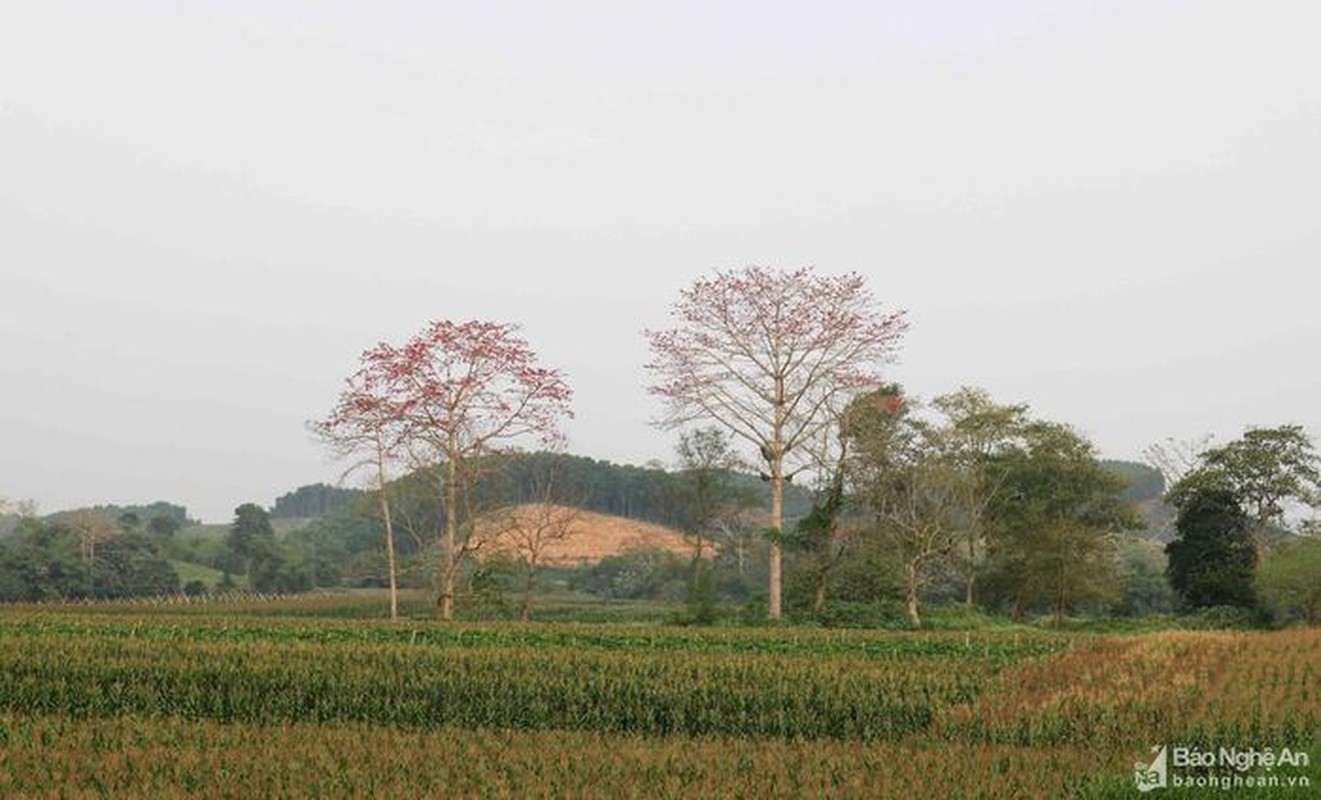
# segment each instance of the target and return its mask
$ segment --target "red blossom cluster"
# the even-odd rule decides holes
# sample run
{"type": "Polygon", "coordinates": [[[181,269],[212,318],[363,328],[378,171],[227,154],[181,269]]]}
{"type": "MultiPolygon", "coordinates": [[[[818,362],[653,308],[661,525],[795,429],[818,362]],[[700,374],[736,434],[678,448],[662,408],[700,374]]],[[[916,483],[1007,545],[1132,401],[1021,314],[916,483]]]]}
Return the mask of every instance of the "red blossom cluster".
{"type": "Polygon", "coordinates": [[[475,320],[459,322],[444,320],[432,322],[401,346],[383,342],[362,352],[359,369],[349,377],[334,411],[318,428],[346,439],[370,437],[384,431],[392,450],[400,447],[438,449],[446,456],[484,451],[497,443],[532,437],[547,445],[560,438],[559,423],[572,415],[569,405],[572,392],[559,370],[539,366],[534,352],[512,324],[475,320]]]}

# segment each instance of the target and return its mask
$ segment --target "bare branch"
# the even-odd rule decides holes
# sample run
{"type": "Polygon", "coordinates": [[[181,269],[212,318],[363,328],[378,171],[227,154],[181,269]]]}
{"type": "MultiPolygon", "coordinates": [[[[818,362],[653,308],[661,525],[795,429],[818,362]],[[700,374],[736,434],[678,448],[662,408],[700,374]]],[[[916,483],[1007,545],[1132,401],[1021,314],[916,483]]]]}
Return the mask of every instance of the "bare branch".
{"type": "MultiPolygon", "coordinates": [[[[683,290],[672,311],[676,327],[645,332],[654,358],[645,366],[654,378],[648,391],[666,400],[666,416],[657,423],[667,428],[710,419],[756,447],[766,460],[772,491],[769,529],[778,537],[782,524],[782,492],[789,460],[798,446],[820,434],[832,424],[839,410],[836,398],[880,384],[879,367],[891,359],[907,327],[903,312],[882,312],[859,274],[819,276],[810,268],[784,271],[752,266],[741,270],[719,271],[683,290]]],[[[770,616],[778,619],[780,606],[779,544],[771,541],[770,616]]]]}

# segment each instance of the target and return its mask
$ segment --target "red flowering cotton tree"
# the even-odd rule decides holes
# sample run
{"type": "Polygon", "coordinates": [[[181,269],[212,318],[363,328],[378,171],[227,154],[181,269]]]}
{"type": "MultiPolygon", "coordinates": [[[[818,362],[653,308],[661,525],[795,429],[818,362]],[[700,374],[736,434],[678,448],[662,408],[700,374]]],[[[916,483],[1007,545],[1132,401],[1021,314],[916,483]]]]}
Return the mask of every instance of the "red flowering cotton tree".
{"type": "Polygon", "coordinates": [[[531,438],[547,444],[560,438],[559,423],[570,416],[571,391],[559,370],[539,366],[536,355],[514,325],[484,321],[455,322],[446,320],[432,322],[402,346],[383,343],[363,353],[363,369],[388,415],[389,426],[397,426],[399,447],[417,465],[437,468],[444,512],[440,538],[442,575],[437,607],[443,619],[452,619],[455,582],[462,560],[480,545],[472,533],[472,514],[460,512],[470,505],[470,491],[485,457],[500,449],[531,438]]]}
{"type": "Polygon", "coordinates": [[[752,266],[740,270],[720,271],[682,291],[671,312],[677,327],[646,333],[654,359],[646,367],[655,377],[649,391],[664,398],[668,406],[661,424],[670,428],[699,420],[712,420],[758,448],[768,467],[763,475],[771,486],[769,618],[781,618],[781,533],[783,484],[793,476],[795,450],[834,423],[842,395],[881,385],[879,366],[892,357],[907,326],[903,312],[881,312],[862,275],[852,273],[836,276],[817,275],[811,267],[785,271],[752,266]]]}
{"type": "Polygon", "coordinates": [[[390,465],[397,459],[402,445],[403,423],[397,407],[389,395],[390,383],[380,364],[371,359],[368,351],[363,354],[359,370],[345,380],[345,385],[334,408],[325,419],[313,422],[310,426],[314,434],[330,445],[337,457],[358,459],[347,468],[345,475],[364,467],[372,469],[379,511],[384,525],[390,593],[390,618],[398,618],[398,599],[393,522],[388,493],[390,465]]]}

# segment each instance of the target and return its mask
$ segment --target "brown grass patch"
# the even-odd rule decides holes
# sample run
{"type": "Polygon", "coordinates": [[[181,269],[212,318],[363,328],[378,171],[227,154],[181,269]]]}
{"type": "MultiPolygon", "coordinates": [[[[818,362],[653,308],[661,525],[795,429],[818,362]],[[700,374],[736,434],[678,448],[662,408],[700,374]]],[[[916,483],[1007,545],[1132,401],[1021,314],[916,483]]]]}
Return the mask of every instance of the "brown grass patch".
{"type": "Polygon", "coordinates": [[[547,542],[541,555],[541,563],[552,565],[570,565],[584,562],[595,563],[607,557],[638,549],[661,549],[683,557],[692,557],[693,545],[681,532],[661,525],[564,506],[553,506],[548,510],[538,504],[525,504],[490,514],[477,526],[477,535],[485,541],[479,552],[480,558],[488,558],[495,554],[518,556],[515,527],[525,531],[535,528],[539,522],[547,520],[564,520],[567,525],[567,534],[560,540],[547,542]]]}

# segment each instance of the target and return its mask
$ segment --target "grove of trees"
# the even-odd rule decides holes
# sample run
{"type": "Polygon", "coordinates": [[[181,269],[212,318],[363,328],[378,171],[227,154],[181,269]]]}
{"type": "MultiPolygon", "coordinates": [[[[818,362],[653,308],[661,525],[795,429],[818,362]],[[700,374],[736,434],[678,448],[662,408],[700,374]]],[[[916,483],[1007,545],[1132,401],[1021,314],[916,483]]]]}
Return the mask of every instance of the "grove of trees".
{"type": "Polygon", "coordinates": [[[1321,583],[1321,571],[1311,554],[1316,540],[1312,532],[1291,521],[1289,511],[1317,507],[1321,500],[1321,458],[1302,426],[1288,425],[1271,428],[1249,428],[1241,437],[1222,445],[1203,449],[1183,457],[1180,477],[1167,494],[1168,501],[1177,511],[1178,538],[1167,545],[1169,580],[1187,607],[1254,606],[1261,592],[1277,616],[1315,619],[1315,606],[1306,592],[1287,587],[1321,583]]]}
{"type": "Polygon", "coordinates": [[[104,506],[38,517],[30,504],[0,503],[0,600],[104,598],[230,588],[279,593],[333,585],[390,587],[390,616],[400,615],[399,588],[430,588],[439,617],[452,619],[458,598],[517,591],[517,616],[528,619],[541,581],[611,598],[660,600],[686,606],[686,621],[708,623],[735,607],[744,619],[813,619],[824,624],[929,624],[931,608],[1005,614],[1014,619],[1046,614],[1057,623],[1074,614],[1134,614],[1233,607],[1281,622],[1321,620],[1321,540],[1307,514],[1321,503],[1321,458],[1301,425],[1249,428],[1237,439],[1212,447],[1210,437],[1152,445],[1145,464],[1102,461],[1091,441],[1066,424],[1036,417],[1026,403],[1000,401],[984,389],[963,386],[925,400],[886,380],[879,370],[894,357],[908,326],[903,312],[883,310],[861,276],[749,267],[713,273],[680,292],[669,328],[648,331],[650,391],[665,403],[659,426],[677,432],[674,463],[630,467],[564,453],[561,424],[571,416],[572,390],[560,370],[543,365],[516,325],[478,320],[430,322],[402,344],[382,342],[364,350],[328,413],[309,427],[364,488],[315,484],[285,493],[269,509],[245,502],[218,538],[183,533],[198,527],[180,505],[104,506]],[[692,557],[641,549],[575,568],[547,566],[545,549],[568,536],[578,508],[670,525],[688,537],[692,557]],[[177,568],[202,570],[208,581],[181,581],[177,568]],[[499,558],[491,558],[493,529],[507,542],[499,558]]]}
{"type": "Polygon", "coordinates": [[[558,440],[560,422],[570,416],[571,390],[558,370],[541,366],[535,353],[513,325],[474,320],[461,322],[433,321],[401,346],[383,342],[365,351],[330,417],[314,425],[316,432],[346,453],[367,449],[376,468],[376,487],[391,543],[388,550],[393,560],[392,525],[386,493],[388,464],[402,459],[416,472],[433,475],[442,510],[438,533],[440,573],[437,607],[442,619],[452,619],[457,580],[466,559],[483,544],[474,534],[478,514],[474,506],[476,488],[482,478],[486,461],[505,447],[532,440],[545,444],[558,440]]]}
{"type": "Polygon", "coordinates": [[[170,563],[160,553],[162,523],[145,530],[136,515],[127,514],[117,518],[105,511],[81,510],[39,518],[28,508],[0,544],[0,602],[30,602],[77,599],[105,599],[172,594],[181,590],[180,578],[170,563]]]}
{"type": "Polygon", "coordinates": [[[668,403],[663,425],[671,428],[710,420],[756,448],[764,461],[771,492],[769,516],[768,617],[773,620],[781,618],[781,542],[783,531],[783,488],[806,460],[804,450],[837,421],[837,414],[851,392],[880,384],[879,366],[891,358],[908,325],[902,312],[882,312],[861,275],[823,276],[808,268],[781,272],[756,266],[732,271],[719,271],[683,290],[672,311],[676,327],[646,332],[654,359],[646,367],[655,376],[650,390],[668,403]]]}

